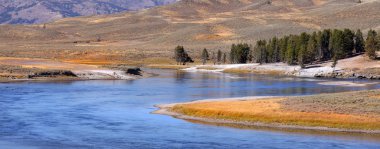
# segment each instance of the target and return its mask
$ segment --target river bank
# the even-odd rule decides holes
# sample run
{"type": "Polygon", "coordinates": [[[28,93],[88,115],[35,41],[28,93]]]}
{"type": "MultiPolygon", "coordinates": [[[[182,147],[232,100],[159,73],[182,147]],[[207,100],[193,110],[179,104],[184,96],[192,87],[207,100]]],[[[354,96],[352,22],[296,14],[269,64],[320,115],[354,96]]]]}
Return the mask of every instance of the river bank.
{"type": "Polygon", "coordinates": [[[227,99],[205,100],[183,103],[161,105],[157,105],[159,109],[153,113],[169,115],[177,118],[189,120],[193,120],[221,124],[232,124],[244,126],[248,126],[271,127],[285,129],[299,129],[344,132],[367,133],[380,133],[380,90],[365,91],[338,93],[296,97],[256,97],[234,98],[227,99]]]}
{"type": "Polygon", "coordinates": [[[181,70],[192,72],[213,72],[236,73],[248,73],[261,74],[280,75],[300,77],[332,78],[342,78],[347,79],[347,78],[370,79],[380,79],[380,62],[371,60],[363,55],[359,55],[354,57],[345,59],[339,60],[337,65],[334,67],[332,67],[332,62],[327,62],[316,64],[311,64],[306,66],[306,68],[302,68],[297,65],[289,65],[285,63],[280,63],[260,64],[256,63],[244,64],[235,64],[213,65],[198,65],[183,69],[181,70]]]}
{"type": "Polygon", "coordinates": [[[32,80],[37,81],[41,81],[52,80],[56,81],[75,80],[132,80],[151,76],[151,74],[144,72],[138,67],[132,67],[120,64],[100,65],[81,64],[43,59],[19,58],[4,57],[0,57],[0,82],[28,81],[32,80]]]}

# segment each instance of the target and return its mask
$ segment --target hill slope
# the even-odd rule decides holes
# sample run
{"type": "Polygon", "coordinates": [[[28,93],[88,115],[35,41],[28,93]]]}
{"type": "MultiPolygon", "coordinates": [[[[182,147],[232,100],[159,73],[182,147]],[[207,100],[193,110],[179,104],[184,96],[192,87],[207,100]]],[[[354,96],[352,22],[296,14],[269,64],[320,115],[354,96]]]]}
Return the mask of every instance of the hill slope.
{"type": "Polygon", "coordinates": [[[110,14],[123,11],[130,10],[137,10],[141,9],[160,5],[164,5],[170,3],[175,2],[175,0],[63,0],[65,1],[59,0],[0,0],[0,24],[20,24],[41,23],[48,22],[62,18],[68,17],[83,16],[95,15],[100,14],[110,14]]]}
{"type": "Polygon", "coordinates": [[[86,17],[66,18],[47,24],[45,28],[41,25],[19,26],[12,26],[8,25],[0,26],[0,49],[7,49],[0,52],[0,56],[36,57],[55,58],[65,59],[75,57],[83,59],[97,59],[108,56],[108,59],[117,59],[126,60],[141,59],[145,57],[169,57],[175,45],[184,45],[192,56],[198,56],[201,48],[208,48],[214,50],[219,49],[227,51],[232,43],[245,42],[253,44],[256,40],[289,34],[297,34],[301,32],[309,32],[326,28],[342,28],[361,29],[365,31],[369,29],[380,29],[380,0],[362,0],[361,4],[354,0],[262,0],[183,0],[173,4],[139,11],[119,14],[86,17]]]}

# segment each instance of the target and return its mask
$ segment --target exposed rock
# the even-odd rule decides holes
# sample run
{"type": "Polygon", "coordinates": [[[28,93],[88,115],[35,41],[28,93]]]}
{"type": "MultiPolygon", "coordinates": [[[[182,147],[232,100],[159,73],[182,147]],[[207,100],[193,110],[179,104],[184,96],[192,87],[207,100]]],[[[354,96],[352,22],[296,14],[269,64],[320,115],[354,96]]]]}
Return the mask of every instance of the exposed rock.
{"type": "Polygon", "coordinates": [[[142,74],[142,70],[140,68],[136,67],[137,68],[130,68],[126,71],[128,75],[129,74],[141,76],[142,74]]]}
{"type": "Polygon", "coordinates": [[[49,71],[37,72],[31,75],[28,75],[28,77],[29,79],[41,77],[76,77],[78,76],[74,74],[74,73],[70,71],[60,70],[51,70],[49,71]]]}

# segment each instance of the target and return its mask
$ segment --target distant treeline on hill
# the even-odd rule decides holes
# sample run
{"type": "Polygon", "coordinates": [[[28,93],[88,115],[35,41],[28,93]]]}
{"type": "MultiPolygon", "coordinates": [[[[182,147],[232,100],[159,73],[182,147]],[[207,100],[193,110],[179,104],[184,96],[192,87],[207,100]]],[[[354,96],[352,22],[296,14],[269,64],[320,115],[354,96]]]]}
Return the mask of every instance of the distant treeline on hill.
{"type": "MultiPolygon", "coordinates": [[[[326,30],[311,33],[311,34],[305,32],[298,35],[288,35],[280,38],[274,37],[269,40],[259,40],[254,47],[246,43],[232,44],[229,56],[229,61],[234,64],[243,63],[273,63],[282,62],[287,63],[290,65],[299,65],[304,68],[308,64],[326,61],[333,60],[335,66],[337,60],[346,58],[365,53],[372,59],[376,59],[376,51],[380,49],[380,37],[375,30],[369,30],[367,36],[366,40],[364,40],[361,30],[353,31],[349,29],[340,30],[338,29],[324,29],[326,30]]],[[[214,63],[226,63],[226,53],[222,54],[220,50],[218,52],[218,56],[213,56],[214,63]],[[224,59],[220,57],[223,55],[224,59]]],[[[201,54],[201,57],[204,64],[210,59],[207,49],[204,49],[201,54]]],[[[177,54],[176,57],[177,62],[181,62],[182,64],[186,64],[186,62],[180,60],[189,60],[189,58],[181,58],[181,55],[177,54]]],[[[184,56],[190,57],[183,48],[182,46],[179,46],[184,56]]],[[[178,51],[178,46],[175,50],[178,51]]]]}

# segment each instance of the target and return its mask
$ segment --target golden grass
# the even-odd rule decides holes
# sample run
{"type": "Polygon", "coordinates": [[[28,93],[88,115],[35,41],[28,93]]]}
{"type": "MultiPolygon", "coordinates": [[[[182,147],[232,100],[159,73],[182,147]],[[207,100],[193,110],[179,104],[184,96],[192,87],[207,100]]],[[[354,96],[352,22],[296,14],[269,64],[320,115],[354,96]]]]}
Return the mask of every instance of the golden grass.
{"type": "Polygon", "coordinates": [[[241,74],[248,73],[252,73],[252,71],[247,69],[240,69],[232,68],[230,69],[226,69],[222,72],[229,73],[234,73],[241,74]]]}
{"type": "Polygon", "coordinates": [[[187,65],[170,65],[160,64],[158,65],[152,64],[150,65],[146,65],[146,67],[150,68],[165,69],[173,69],[178,70],[183,69],[191,67],[187,65]]]}
{"type": "Polygon", "coordinates": [[[276,75],[283,75],[284,73],[285,72],[274,70],[253,70],[252,73],[257,74],[261,74],[276,75]]]}
{"type": "Polygon", "coordinates": [[[9,73],[0,73],[0,78],[10,78],[8,77],[19,79],[25,78],[25,74],[21,74],[9,73]]]}
{"type": "Polygon", "coordinates": [[[104,60],[88,59],[73,59],[71,60],[66,60],[65,62],[73,63],[78,64],[94,65],[108,65],[122,63],[117,61],[104,60]]]}
{"type": "Polygon", "coordinates": [[[246,69],[236,68],[232,68],[230,69],[226,69],[222,72],[229,73],[244,74],[248,73],[259,74],[277,75],[283,75],[284,73],[285,72],[274,70],[252,70],[246,69]]]}
{"type": "Polygon", "coordinates": [[[143,59],[143,63],[146,64],[176,64],[175,60],[174,59],[166,58],[153,57],[151,58],[147,58],[143,59]]]}
{"type": "Polygon", "coordinates": [[[369,115],[365,116],[322,112],[324,113],[291,111],[281,109],[281,105],[279,102],[285,98],[278,98],[276,99],[248,100],[244,101],[224,101],[204,102],[184,104],[180,104],[173,107],[171,110],[190,116],[230,120],[236,121],[259,122],[271,124],[272,123],[288,125],[319,127],[339,128],[346,129],[375,130],[380,130],[380,117],[377,115],[369,115]]]}
{"type": "Polygon", "coordinates": [[[201,67],[197,67],[197,69],[210,70],[215,70],[219,69],[212,66],[199,66],[201,67]]]}

